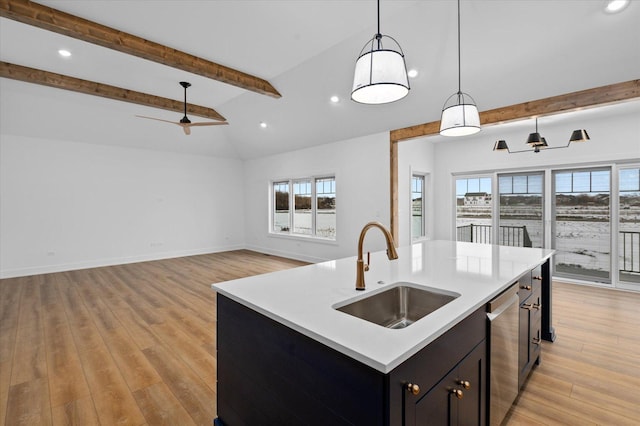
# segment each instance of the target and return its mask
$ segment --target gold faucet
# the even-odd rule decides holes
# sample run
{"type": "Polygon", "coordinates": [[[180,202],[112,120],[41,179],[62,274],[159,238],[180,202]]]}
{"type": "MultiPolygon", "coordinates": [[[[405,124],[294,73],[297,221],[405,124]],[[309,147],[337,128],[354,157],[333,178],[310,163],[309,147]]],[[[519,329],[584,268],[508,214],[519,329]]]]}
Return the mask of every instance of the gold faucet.
{"type": "Polygon", "coordinates": [[[366,224],[361,231],[358,243],[357,273],[356,278],[356,290],[365,290],[364,272],[369,270],[370,254],[369,252],[367,258],[367,263],[364,263],[363,256],[363,246],[364,238],[368,230],[373,227],[379,228],[383,233],[385,237],[387,246],[387,256],[389,260],[393,260],[399,258],[395,248],[395,244],[392,236],[388,229],[386,229],[381,223],[373,221],[366,224]]]}

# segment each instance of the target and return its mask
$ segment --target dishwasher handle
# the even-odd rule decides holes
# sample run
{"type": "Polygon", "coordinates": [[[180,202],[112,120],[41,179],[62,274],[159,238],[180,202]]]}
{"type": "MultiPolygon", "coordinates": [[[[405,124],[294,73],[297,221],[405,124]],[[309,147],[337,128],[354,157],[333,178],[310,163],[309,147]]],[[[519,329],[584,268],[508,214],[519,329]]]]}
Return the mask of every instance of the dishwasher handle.
{"type": "Polygon", "coordinates": [[[511,286],[487,304],[487,313],[497,313],[497,311],[502,311],[506,308],[503,307],[510,304],[512,298],[518,294],[519,285],[518,281],[511,286]]]}

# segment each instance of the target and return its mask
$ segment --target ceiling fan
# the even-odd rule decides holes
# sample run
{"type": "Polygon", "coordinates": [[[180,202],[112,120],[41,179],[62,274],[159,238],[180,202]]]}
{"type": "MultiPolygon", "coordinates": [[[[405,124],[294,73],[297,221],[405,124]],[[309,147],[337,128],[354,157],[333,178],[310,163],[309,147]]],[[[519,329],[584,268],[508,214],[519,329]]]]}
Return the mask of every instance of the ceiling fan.
{"type": "Polygon", "coordinates": [[[191,132],[190,130],[191,127],[202,126],[227,125],[229,123],[225,121],[221,122],[191,122],[187,116],[187,105],[186,94],[187,88],[191,86],[191,84],[183,81],[179,83],[184,89],[184,115],[182,119],[178,122],[151,117],[136,115],[136,117],[155,120],[169,123],[176,124],[182,127],[185,134],[189,136],[191,132]]]}

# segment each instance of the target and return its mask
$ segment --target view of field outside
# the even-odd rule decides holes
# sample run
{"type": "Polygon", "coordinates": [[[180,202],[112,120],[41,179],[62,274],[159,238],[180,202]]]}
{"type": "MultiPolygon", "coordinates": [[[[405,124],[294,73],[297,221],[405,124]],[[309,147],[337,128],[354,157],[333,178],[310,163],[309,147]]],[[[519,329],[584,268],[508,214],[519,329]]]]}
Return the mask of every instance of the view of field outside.
{"type": "Polygon", "coordinates": [[[492,243],[491,233],[492,219],[492,214],[491,177],[476,177],[474,178],[460,178],[456,179],[456,218],[457,240],[484,243],[492,243]]]}
{"type": "MultiPolygon", "coordinates": [[[[556,250],[555,261],[555,271],[561,275],[580,277],[596,281],[609,282],[612,268],[611,260],[612,222],[610,203],[611,173],[609,169],[556,171],[553,176],[553,209],[554,227],[552,231],[553,246],[556,250]]],[[[499,244],[512,245],[529,245],[542,248],[544,240],[544,208],[543,173],[500,175],[498,183],[499,189],[499,244]],[[526,227],[526,233],[519,230],[526,227]],[[527,238],[520,238],[525,233],[527,238]]],[[[618,258],[616,267],[620,272],[620,281],[640,282],[640,167],[619,170],[619,210],[618,235],[613,236],[618,245],[618,258]]],[[[492,204],[497,201],[491,196],[491,178],[456,178],[456,223],[458,240],[485,243],[492,243],[492,204]]]]}
{"type": "MultiPolygon", "coordinates": [[[[273,215],[273,231],[278,232],[302,235],[314,235],[313,222],[313,213],[312,204],[314,195],[312,191],[312,179],[293,181],[292,185],[288,182],[275,182],[273,186],[274,202],[275,207],[273,215]],[[294,208],[291,216],[290,201],[289,186],[293,187],[293,200],[294,208]]],[[[315,237],[335,239],[336,233],[336,211],[335,178],[317,178],[315,182],[315,197],[317,201],[315,215],[315,237]]]]}
{"type": "Polygon", "coordinates": [[[521,245],[531,247],[543,247],[544,239],[544,230],[543,177],[542,173],[501,175],[498,180],[499,192],[499,210],[500,214],[499,221],[499,230],[500,244],[513,245],[521,245]],[[521,240],[524,244],[518,244],[521,240]]]}
{"type": "Polygon", "coordinates": [[[554,172],[554,176],[555,218],[554,240],[556,273],[563,275],[575,275],[606,282],[610,279],[611,236],[610,191],[610,169],[587,170],[554,172]]]}
{"type": "Polygon", "coordinates": [[[630,168],[620,170],[619,175],[619,221],[618,225],[619,231],[619,244],[618,242],[619,259],[620,281],[626,281],[640,283],[640,168],[630,168]]]}
{"type": "Polygon", "coordinates": [[[425,180],[424,176],[414,175],[411,182],[411,198],[412,204],[411,213],[412,217],[411,228],[411,233],[412,239],[416,239],[425,236],[425,231],[424,227],[425,223],[424,218],[424,184],[425,180]]]}

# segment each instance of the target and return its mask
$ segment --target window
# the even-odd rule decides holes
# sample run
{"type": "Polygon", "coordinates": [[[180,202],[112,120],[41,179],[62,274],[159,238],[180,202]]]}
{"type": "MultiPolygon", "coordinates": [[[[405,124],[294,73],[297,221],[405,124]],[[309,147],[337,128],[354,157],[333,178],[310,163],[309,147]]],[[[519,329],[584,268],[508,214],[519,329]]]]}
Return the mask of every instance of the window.
{"type": "Polygon", "coordinates": [[[618,258],[619,280],[636,284],[640,283],[640,167],[631,167],[619,169],[619,187],[618,250],[618,258]]]}
{"type": "Polygon", "coordinates": [[[611,255],[611,215],[610,196],[611,174],[610,169],[599,168],[597,169],[564,170],[554,171],[553,218],[553,248],[557,249],[554,258],[556,275],[605,283],[610,283],[611,255]]]}
{"type": "Polygon", "coordinates": [[[294,189],[294,204],[293,227],[293,233],[307,235],[312,235],[312,205],[311,200],[312,196],[310,180],[302,180],[300,181],[294,181],[293,185],[294,189]]]}
{"type": "Polygon", "coordinates": [[[425,225],[425,176],[421,175],[413,175],[411,181],[411,235],[412,241],[426,236],[425,225]]]}
{"type": "Polygon", "coordinates": [[[335,239],[336,231],[336,206],[335,183],[335,178],[332,177],[316,179],[316,220],[315,235],[319,237],[330,238],[335,239]]]}
{"type": "Polygon", "coordinates": [[[274,232],[290,232],[289,199],[289,182],[273,182],[273,204],[274,208],[273,217],[273,226],[272,228],[274,232]]]}
{"type": "Polygon", "coordinates": [[[462,241],[484,243],[492,243],[492,185],[490,177],[467,177],[465,178],[456,178],[455,182],[456,186],[456,241],[462,241]]]}
{"type": "Polygon", "coordinates": [[[273,204],[271,233],[316,237],[328,239],[336,239],[336,204],[335,177],[329,177],[307,178],[278,181],[272,183],[273,204]],[[293,206],[293,210],[289,206],[293,206]]]}
{"type": "Polygon", "coordinates": [[[531,173],[508,174],[502,174],[498,176],[498,183],[499,193],[497,199],[499,204],[498,229],[498,241],[499,245],[534,247],[543,247],[544,241],[544,206],[543,185],[544,177],[543,172],[529,172],[531,173]]]}

